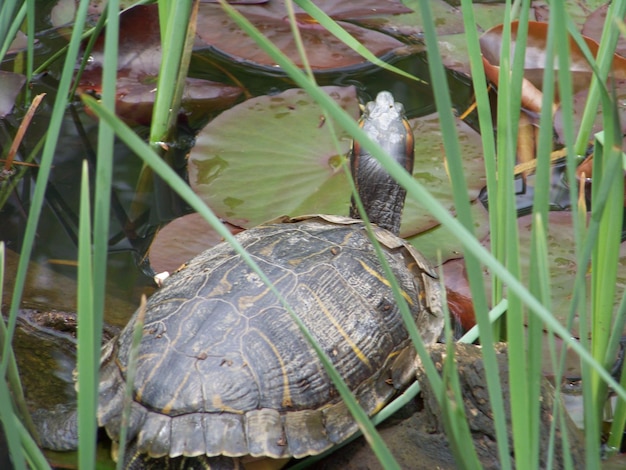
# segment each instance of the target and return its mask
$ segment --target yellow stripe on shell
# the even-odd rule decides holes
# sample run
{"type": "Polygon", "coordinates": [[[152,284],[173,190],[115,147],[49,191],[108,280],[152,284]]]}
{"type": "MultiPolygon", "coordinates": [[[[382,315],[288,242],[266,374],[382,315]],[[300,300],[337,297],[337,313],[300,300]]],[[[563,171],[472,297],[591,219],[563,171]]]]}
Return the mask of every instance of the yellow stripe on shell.
{"type": "Polygon", "coordinates": [[[324,314],[333,325],[343,338],[350,347],[359,360],[364,363],[367,367],[372,368],[371,364],[369,360],[366,356],[350,337],[346,332],[341,325],[332,314],[326,307],[319,297],[309,288],[309,292],[313,298],[314,298],[323,314],[324,314]]]}
{"type": "MultiPolygon", "coordinates": [[[[376,278],[382,283],[388,287],[391,287],[391,283],[387,279],[383,277],[376,271],[369,266],[361,260],[359,260],[360,263],[365,270],[370,274],[376,278]]],[[[401,296],[410,304],[408,305],[413,305],[413,301],[411,298],[404,290],[400,289],[401,296]]]]}

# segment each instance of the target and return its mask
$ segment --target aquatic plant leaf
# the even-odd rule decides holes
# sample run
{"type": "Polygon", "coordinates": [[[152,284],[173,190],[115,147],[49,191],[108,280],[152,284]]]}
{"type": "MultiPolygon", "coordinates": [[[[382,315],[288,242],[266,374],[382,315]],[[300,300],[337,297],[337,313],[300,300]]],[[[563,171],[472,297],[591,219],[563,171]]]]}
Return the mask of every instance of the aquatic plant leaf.
{"type": "MultiPolygon", "coordinates": [[[[423,23],[421,11],[410,11],[403,12],[393,15],[378,13],[373,15],[371,14],[351,21],[364,27],[370,28],[385,32],[394,36],[398,34],[412,39],[423,40],[423,23]]],[[[452,6],[443,0],[430,0],[431,11],[436,28],[438,37],[446,36],[452,34],[458,34],[463,32],[463,21],[460,9],[452,6]]]]}
{"type": "MultiPolygon", "coordinates": [[[[442,0],[430,0],[429,2],[438,39],[440,54],[445,67],[456,71],[470,77],[469,54],[467,48],[467,40],[464,30],[463,18],[460,8],[442,0]]],[[[380,15],[370,16],[350,21],[361,26],[388,34],[394,37],[400,37],[413,43],[422,43],[424,27],[421,12],[416,11],[408,13],[393,15],[380,15]]],[[[478,31],[484,31],[496,25],[501,23],[505,7],[505,3],[497,3],[479,4],[474,2],[473,7],[475,19],[475,25],[478,31]]]]}
{"type": "MultiPolygon", "coordinates": [[[[574,290],[574,279],[579,268],[576,261],[574,233],[572,222],[572,213],[567,211],[553,211],[548,213],[547,247],[552,299],[551,310],[554,316],[561,324],[565,324],[574,290]]],[[[469,286],[465,270],[464,259],[452,259],[443,264],[443,268],[446,288],[460,297],[471,297],[469,286]]],[[[532,218],[531,214],[518,218],[518,228],[520,236],[520,257],[522,280],[527,285],[529,274],[532,218]]],[[[622,243],[620,250],[620,262],[618,266],[617,281],[617,289],[624,289],[626,285],[626,243],[622,243]]],[[[489,272],[484,271],[487,299],[491,297],[491,276],[489,272]]],[[[429,234],[415,239],[423,239],[425,243],[419,245],[421,249],[426,249],[428,254],[428,242],[429,234]]],[[[577,336],[579,328],[577,316],[571,331],[573,336],[577,336]]],[[[490,236],[486,236],[482,243],[488,250],[490,246],[490,236]]],[[[546,351],[546,364],[550,363],[549,356],[546,351]]],[[[591,277],[587,274],[587,283],[591,277]]],[[[433,237],[439,234],[435,232],[433,237]]]]}
{"type": "MultiPolygon", "coordinates": [[[[463,248],[462,244],[458,239],[457,235],[442,225],[439,225],[429,230],[407,238],[408,241],[420,251],[433,266],[444,264],[451,260],[457,259],[463,257],[463,248]]],[[[478,199],[470,206],[474,224],[474,228],[475,234],[478,240],[486,238],[489,233],[489,222],[488,213],[483,204],[478,199]]]]}
{"type": "MultiPolygon", "coordinates": [[[[349,189],[340,162],[348,152],[351,140],[345,132],[337,129],[338,148],[336,148],[329,126],[324,120],[322,109],[301,89],[292,89],[277,95],[253,98],[222,113],[199,133],[188,163],[190,185],[220,217],[235,225],[247,228],[282,215],[300,215],[304,213],[321,213],[346,214],[348,209],[349,189]]],[[[325,87],[325,91],[357,120],[359,113],[355,88],[325,87]]]]}
{"type": "MultiPolygon", "coordinates": [[[[22,31],[18,31],[7,52],[7,55],[15,53],[26,49],[27,47],[28,39],[26,35],[22,31]]],[[[35,39],[35,44],[38,44],[39,40],[35,39]]]]}
{"type": "Polygon", "coordinates": [[[2,87],[0,87],[0,118],[4,117],[11,113],[15,104],[16,97],[22,88],[26,80],[26,77],[20,74],[4,71],[0,71],[0,83],[2,83],[2,87]]]}
{"type": "MultiPolygon", "coordinates": [[[[610,3],[607,3],[599,7],[590,14],[588,14],[582,27],[581,32],[584,36],[588,37],[598,43],[600,42],[603,28],[605,23],[608,10],[610,3]]],[[[615,52],[622,57],[626,57],[626,39],[620,34],[615,52]]]]}
{"type": "MultiPolygon", "coordinates": [[[[103,13],[106,6],[108,2],[105,0],[91,0],[89,5],[89,9],[88,11],[89,15],[93,15],[94,17],[98,16],[103,13]]],[[[130,7],[137,3],[136,0],[119,0],[119,5],[121,9],[131,8],[130,7]]]]}
{"type": "MultiPolygon", "coordinates": [[[[572,213],[565,211],[551,211],[548,215],[547,241],[548,263],[550,275],[552,302],[551,310],[554,316],[560,323],[565,324],[566,319],[574,290],[574,281],[577,271],[587,267],[578,267],[576,260],[574,230],[572,223],[572,213]]],[[[518,228],[520,236],[520,256],[521,270],[524,282],[528,282],[530,255],[532,215],[527,215],[518,218],[518,228]]],[[[626,287],[626,243],[622,243],[620,249],[620,261],[616,278],[618,292],[626,287]]],[[[573,335],[578,335],[578,317],[576,317],[572,331],[573,335]]],[[[487,247],[491,241],[488,237],[484,243],[487,247]]],[[[587,282],[590,282],[590,276],[587,274],[587,282]]]]}
{"type": "MultiPolygon", "coordinates": [[[[536,111],[540,109],[542,82],[545,65],[545,52],[548,24],[539,22],[529,22],[528,31],[527,53],[525,57],[523,95],[522,93],[523,106],[536,111]]],[[[482,35],[480,39],[481,50],[483,54],[483,60],[488,78],[497,85],[499,70],[499,62],[503,25],[498,25],[482,35]]],[[[570,72],[573,77],[574,93],[588,88],[592,76],[592,72],[583,54],[574,41],[570,39],[571,61],[570,72]]],[[[612,76],[617,79],[626,79],[626,60],[615,54],[612,69],[612,76]]],[[[518,23],[514,21],[511,25],[512,56],[514,52],[518,23]]],[[[598,50],[598,44],[590,38],[583,37],[594,57],[598,50]]]]}
{"type": "MultiPolygon", "coordinates": [[[[156,83],[161,61],[161,46],[157,4],[136,6],[124,12],[120,18],[120,33],[116,106],[116,113],[130,124],[150,125],[156,89],[156,83]]],[[[231,106],[241,93],[240,88],[206,80],[187,78],[182,101],[182,112],[192,121],[199,116],[231,106]]],[[[98,38],[91,55],[90,62],[79,81],[78,93],[100,93],[101,87],[104,44],[104,34],[98,38]]]]}
{"type": "MultiPolygon", "coordinates": [[[[565,0],[568,19],[580,29],[584,24],[589,16],[591,11],[600,7],[600,5],[610,3],[603,0],[587,0],[583,2],[575,0],[565,0]]],[[[548,23],[550,18],[550,7],[549,3],[542,0],[538,0],[533,2],[532,3],[531,8],[534,13],[535,20],[539,22],[548,23]]]]}
{"type": "MultiPolygon", "coordinates": [[[[626,136],[626,108],[621,104],[626,102],[626,80],[613,80],[610,84],[611,93],[617,106],[616,109],[622,129],[624,135],[626,136]]],[[[579,127],[587,100],[589,89],[584,89],[573,95],[573,115],[566,116],[566,122],[573,122],[575,132],[579,127]]],[[[564,120],[560,107],[554,114],[554,129],[557,136],[557,142],[561,143],[565,142],[563,131],[563,124],[564,120]]],[[[603,121],[604,117],[602,107],[598,107],[590,135],[592,135],[602,130],[604,125],[603,121]]]]}
{"type": "MultiPolygon", "coordinates": [[[[196,213],[192,213],[178,218],[170,222],[158,232],[150,247],[149,258],[152,269],[157,273],[166,271],[171,273],[177,269],[184,263],[204,251],[215,246],[224,239],[206,222],[202,216],[196,213]]],[[[235,234],[243,229],[228,224],[231,233],[235,234]]]]}
{"type": "MultiPolygon", "coordinates": [[[[273,60],[258,47],[256,43],[243,32],[218,5],[201,4],[199,10],[197,35],[206,45],[223,53],[238,62],[244,61],[263,66],[275,66],[273,60]]],[[[354,20],[374,13],[398,13],[410,11],[398,2],[371,0],[356,2],[343,2],[336,0],[326,0],[315,3],[322,9],[375,55],[381,56],[403,46],[401,42],[385,34],[360,27],[342,20],[354,20]]],[[[299,28],[311,67],[315,70],[323,70],[347,67],[366,63],[365,59],[341,42],[301,10],[296,8],[299,28]]],[[[265,5],[241,5],[236,8],[259,29],[297,65],[302,67],[302,62],[294,41],[284,2],[271,0],[265,5]]]]}
{"type": "MultiPolygon", "coordinates": [[[[426,187],[434,197],[452,212],[455,210],[450,182],[446,167],[446,160],[443,148],[443,144],[438,115],[433,114],[410,120],[414,132],[415,146],[415,161],[413,175],[415,179],[426,187]]],[[[463,156],[463,166],[468,188],[468,197],[470,201],[475,200],[486,182],[481,136],[461,120],[457,120],[457,130],[463,156]]],[[[439,224],[435,218],[427,211],[422,208],[418,201],[414,201],[409,197],[406,202],[401,229],[401,236],[409,237],[422,232],[439,224]]]]}

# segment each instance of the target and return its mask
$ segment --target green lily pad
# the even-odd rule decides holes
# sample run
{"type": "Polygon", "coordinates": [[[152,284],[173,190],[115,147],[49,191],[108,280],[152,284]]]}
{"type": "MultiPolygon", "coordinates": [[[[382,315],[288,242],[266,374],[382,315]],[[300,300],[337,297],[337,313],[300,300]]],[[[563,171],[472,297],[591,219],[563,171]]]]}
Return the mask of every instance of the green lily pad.
{"type": "MultiPolygon", "coordinates": [[[[407,239],[415,247],[425,256],[430,263],[436,266],[447,262],[447,261],[459,258],[463,256],[463,248],[455,233],[452,232],[441,224],[430,230],[407,239]]],[[[474,230],[476,237],[480,240],[485,238],[489,233],[489,222],[488,213],[480,201],[475,201],[471,206],[471,211],[474,222],[474,230]]]]}
{"type": "MultiPolygon", "coordinates": [[[[432,195],[450,211],[454,213],[454,208],[451,185],[446,170],[444,150],[438,115],[434,114],[410,120],[415,137],[415,162],[413,174],[414,178],[428,189],[432,195]]],[[[464,172],[468,189],[468,198],[472,201],[477,199],[479,193],[486,184],[486,180],[481,140],[480,135],[461,120],[457,120],[457,132],[459,136],[464,172]]],[[[417,202],[407,197],[401,230],[401,236],[406,237],[417,234],[438,225],[436,219],[417,202]]]]}
{"type": "MultiPolygon", "coordinates": [[[[576,261],[574,235],[571,212],[549,212],[549,226],[547,234],[547,246],[552,298],[551,313],[561,324],[565,324],[568,315],[574,289],[574,281],[576,274],[580,268],[576,261]]],[[[518,226],[520,237],[520,252],[521,270],[523,274],[523,281],[527,286],[530,260],[530,254],[532,214],[518,218],[518,226]]],[[[621,243],[616,283],[617,292],[623,291],[626,286],[626,243],[621,243]]],[[[577,316],[571,333],[576,336],[578,332],[578,316],[577,316]]],[[[588,272],[587,277],[587,289],[590,289],[590,276],[588,272]]],[[[487,239],[484,244],[490,244],[487,239]]]]}
{"type": "MultiPolygon", "coordinates": [[[[334,142],[329,124],[325,122],[321,108],[301,89],[292,89],[275,96],[263,96],[249,100],[224,112],[201,131],[189,159],[189,180],[192,187],[219,216],[235,225],[248,228],[281,215],[298,215],[306,213],[347,214],[349,199],[349,189],[340,163],[349,150],[351,138],[336,126],[338,149],[334,142]]],[[[324,87],[325,91],[356,119],[360,113],[354,87],[324,87]]]]}

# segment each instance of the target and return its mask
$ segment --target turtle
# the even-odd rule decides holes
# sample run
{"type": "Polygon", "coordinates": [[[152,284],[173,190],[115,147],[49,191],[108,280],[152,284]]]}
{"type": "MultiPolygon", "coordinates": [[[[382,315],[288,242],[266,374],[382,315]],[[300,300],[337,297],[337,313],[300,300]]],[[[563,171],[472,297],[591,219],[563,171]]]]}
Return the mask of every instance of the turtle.
{"type": "MultiPolygon", "coordinates": [[[[143,335],[138,350],[128,430],[129,447],[126,453],[125,468],[208,468],[220,470],[239,468],[250,458],[301,458],[323,452],[357,432],[358,427],[312,347],[279,299],[226,241],[198,255],[166,279],[163,286],[150,297],[144,309],[143,335]]],[[[405,192],[377,161],[355,141],[350,153],[350,167],[372,230],[359,217],[356,201],[352,199],[350,217],[334,215],[284,217],[242,232],[235,236],[322,348],[365,411],[372,416],[415,379],[417,359],[390,284],[370,237],[375,237],[426,344],[437,342],[443,327],[440,284],[436,273],[421,253],[398,235],[405,192]]],[[[139,309],[120,333],[102,348],[97,418],[115,444],[119,440],[125,385],[133,335],[139,316],[139,309]]],[[[413,165],[413,135],[401,104],[386,90],[366,105],[359,125],[410,173],[413,165]]]]}

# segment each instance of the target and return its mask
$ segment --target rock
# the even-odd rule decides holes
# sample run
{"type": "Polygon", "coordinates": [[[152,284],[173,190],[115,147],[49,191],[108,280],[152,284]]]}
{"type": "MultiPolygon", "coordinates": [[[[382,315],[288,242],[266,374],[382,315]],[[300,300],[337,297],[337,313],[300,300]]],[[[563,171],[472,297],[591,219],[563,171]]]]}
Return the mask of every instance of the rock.
{"type": "MultiPolygon", "coordinates": [[[[425,373],[420,367],[417,376],[423,388],[412,408],[404,409],[405,416],[396,416],[379,427],[379,431],[401,468],[414,470],[427,469],[451,470],[458,468],[445,435],[442,417],[436,398],[425,377],[425,373]]],[[[455,355],[466,412],[476,451],[484,469],[500,469],[494,425],[491,415],[483,363],[479,346],[460,344],[455,344],[455,355]]],[[[362,437],[316,464],[315,468],[327,470],[376,470],[382,467],[362,437]]],[[[540,459],[539,468],[547,468],[548,435],[553,418],[554,389],[547,379],[542,379],[541,388],[540,459]]],[[[512,450],[510,414],[510,395],[508,391],[508,362],[506,344],[497,344],[496,349],[509,431],[509,445],[512,450]]],[[[578,429],[566,413],[565,418],[570,446],[568,450],[576,468],[584,468],[583,440],[578,429]]],[[[557,423],[553,469],[564,468],[560,427],[557,423]]],[[[437,344],[430,348],[431,356],[440,372],[446,353],[446,344],[437,344]]]]}

